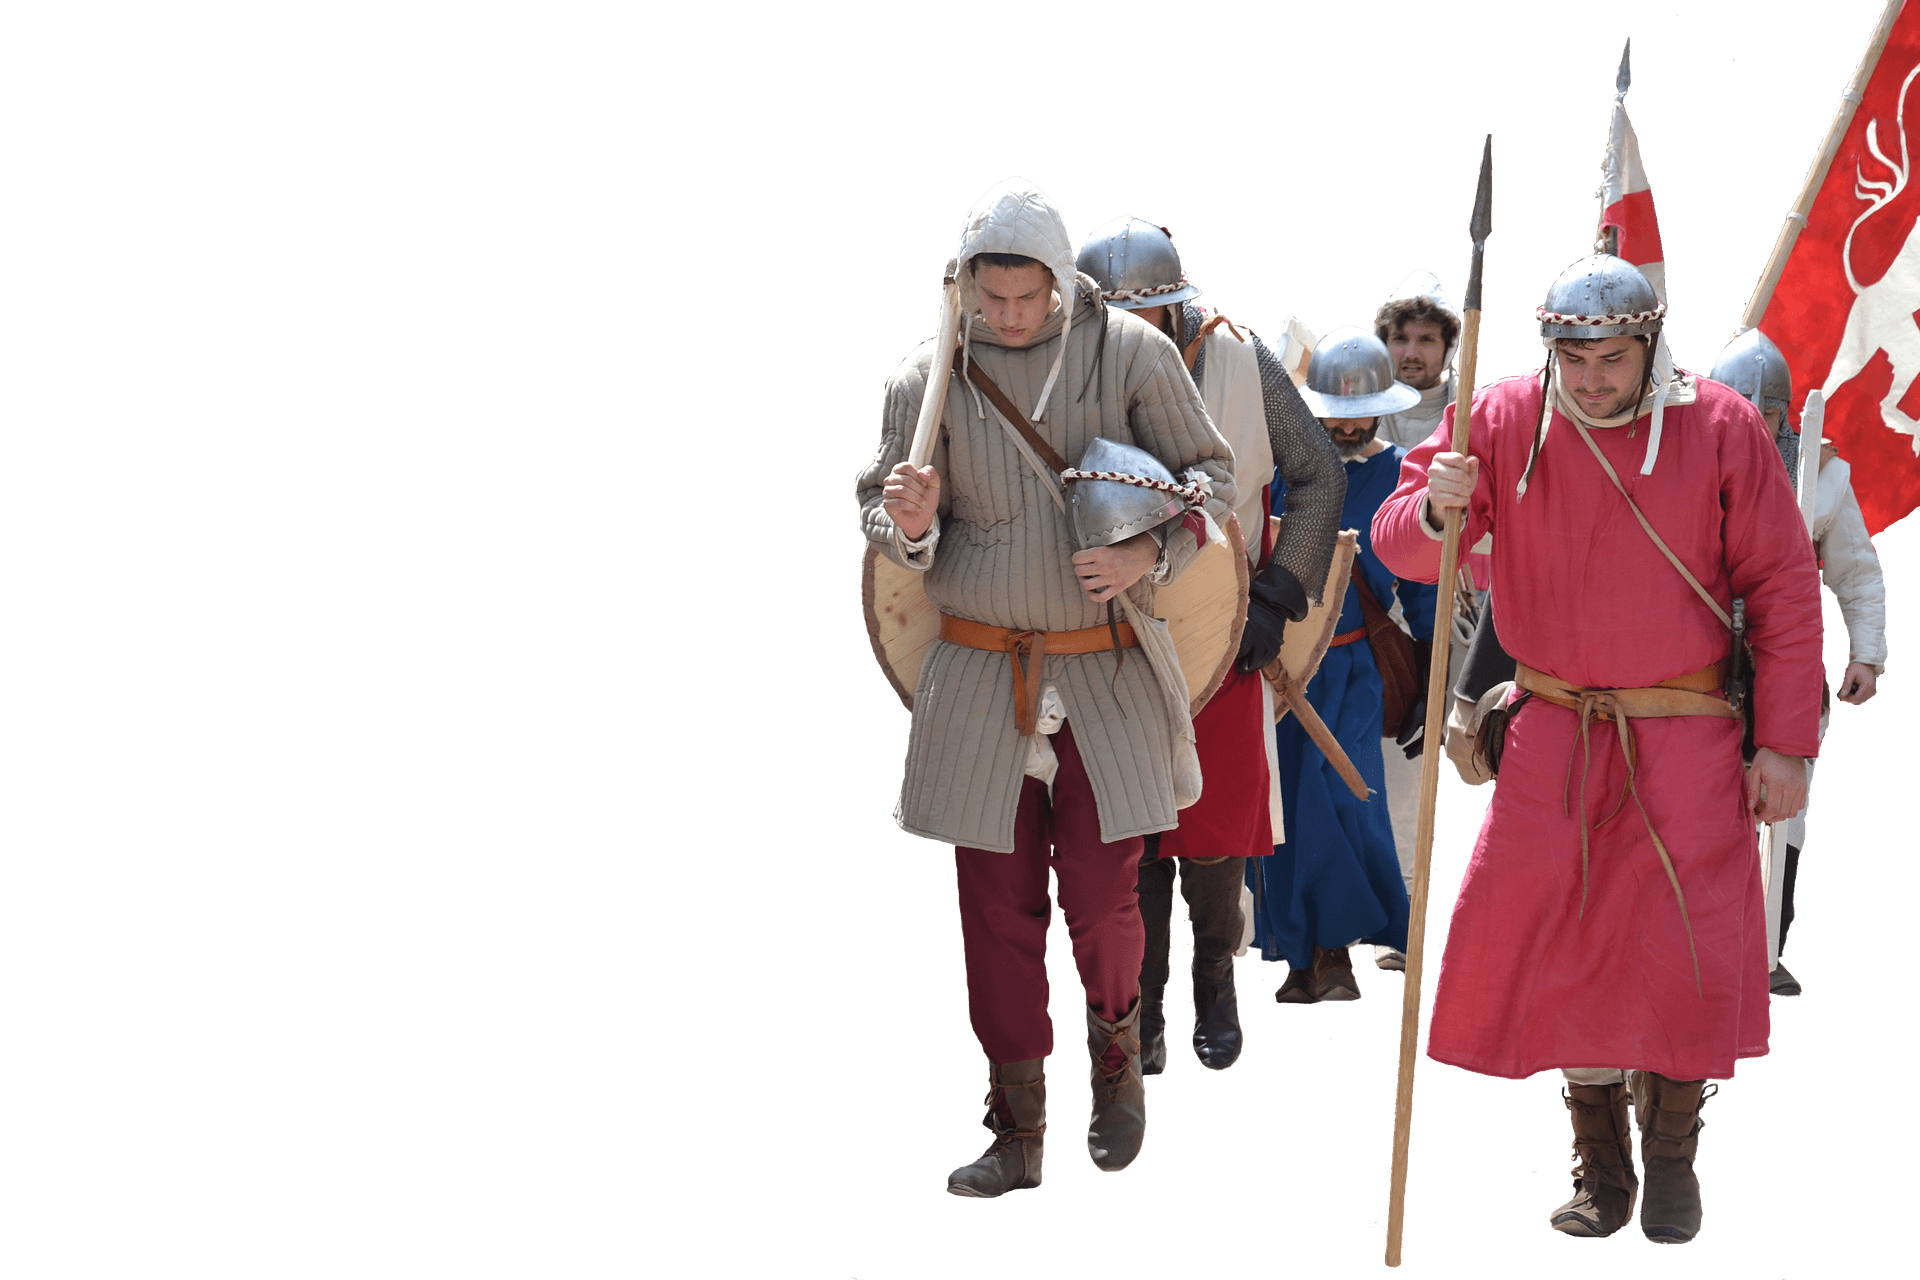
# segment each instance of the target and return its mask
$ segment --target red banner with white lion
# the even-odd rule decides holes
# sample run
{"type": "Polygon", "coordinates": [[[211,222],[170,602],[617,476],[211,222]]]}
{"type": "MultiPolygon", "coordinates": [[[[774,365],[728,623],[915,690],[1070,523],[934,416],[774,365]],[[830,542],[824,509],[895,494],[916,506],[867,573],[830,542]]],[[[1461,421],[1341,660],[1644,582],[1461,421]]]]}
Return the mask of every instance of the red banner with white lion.
{"type": "Polygon", "coordinates": [[[1920,505],[1920,188],[1912,171],[1920,145],[1920,4],[1909,3],[1899,12],[1758,326],[1782,349],[1793,373],[1796,420],[1810,390],[1822,390],[1827,401],[1823,431],[1852,466],[1852,482],[1870,533],[1877,533],[1920,505]]]}

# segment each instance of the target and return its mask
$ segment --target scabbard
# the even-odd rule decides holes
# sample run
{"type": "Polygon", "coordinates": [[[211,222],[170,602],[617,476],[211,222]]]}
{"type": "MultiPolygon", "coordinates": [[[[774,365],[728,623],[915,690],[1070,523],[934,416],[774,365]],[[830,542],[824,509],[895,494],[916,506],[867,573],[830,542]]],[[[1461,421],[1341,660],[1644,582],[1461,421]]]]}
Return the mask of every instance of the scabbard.
{"type": "Polygon", "coordinates": [[[1313,741],[1322,751],[1356,797],[1364,801],[1370,798],[1371,790],[1327,725],[1308,701],[1302,689],[1288,676],[1283,666],[1277,691],[1313,741]]]}

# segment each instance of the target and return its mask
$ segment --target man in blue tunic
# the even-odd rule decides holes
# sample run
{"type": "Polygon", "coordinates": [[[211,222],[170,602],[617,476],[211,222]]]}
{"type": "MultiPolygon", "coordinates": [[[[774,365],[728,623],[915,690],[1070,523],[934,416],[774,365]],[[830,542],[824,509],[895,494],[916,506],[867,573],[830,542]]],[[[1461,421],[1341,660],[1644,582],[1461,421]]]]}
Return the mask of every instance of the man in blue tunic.
{"type": "MultiPolygon", "coordinates": [[[[1437,587],[1397,581],[1371,549],[1372,515],[1396,488],[1404,449],[1376,438],[1379,417],[1414,405],[1420,393],[1395,379],[1391,355],[1374,333],[1354,326],[1329,333],[1314,350],[1302,398],[1323,423],[1345,465],[1348,483],[1341,525],[1359,531],[1358,555],[1333,642],[1306,694],[1376,795],[1367,802],[1356,798],[1293,716],[1276,727],[1286,837],[1272,855],[1252,860],[1248,875],[1255,898],[1255,939],[1265,960],[1286,959],[1292,970],[1275,996],[1282,1004],[1357,999],[1360,994],[1346,949],[1357,941],[1404,950],[1409,908],[1384,791],[1382,676],[1373,647],[1394,640],[1381,629],[1399,630],[1386,615],[1396,594],[1414,637],[1415,665],[1424,668],[1431,641],[1437,587]]],[[[1422,668],[1413,695],[1425,688],[1422,668]]]]}

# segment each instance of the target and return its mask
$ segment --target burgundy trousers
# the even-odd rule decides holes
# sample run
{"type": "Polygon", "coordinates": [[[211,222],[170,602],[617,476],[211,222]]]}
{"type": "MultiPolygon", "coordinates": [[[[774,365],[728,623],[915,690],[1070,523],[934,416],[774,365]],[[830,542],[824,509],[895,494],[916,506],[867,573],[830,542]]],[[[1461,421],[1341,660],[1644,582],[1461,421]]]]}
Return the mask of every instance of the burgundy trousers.
{"type": "Polygon", "coordinates": [[[1046,786],[1034,778],[1025,779],[1015,821],[1015,852],[1007,854],[967,847],[955,847],[972,1027],[991,1062],[1008,1063],[1046,1057],[1053,1047],[1044,956],[1050,914],[1048,867],[1058,876],[1060,904],[1088,1005],[1106,1022],[1125,1016],[1137,999],[1145,939],[1135,888],[1143,837],[1103,844],[1093,790],[1067,724],[1051,739],[1059,764],[1050,801],[1046,786]]]}

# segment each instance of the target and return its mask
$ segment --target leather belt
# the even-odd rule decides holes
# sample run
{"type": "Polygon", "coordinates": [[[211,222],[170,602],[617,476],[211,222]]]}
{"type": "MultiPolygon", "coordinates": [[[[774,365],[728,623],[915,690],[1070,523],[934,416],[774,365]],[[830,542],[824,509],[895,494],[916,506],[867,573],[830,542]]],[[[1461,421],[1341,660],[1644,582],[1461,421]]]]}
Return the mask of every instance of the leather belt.
{"type": "MultiPolygon", "coordinates": [[[[1725,686],[1725,662],[1645,688],[1595,689],[1574,686],[1523,664],[1516,664],[1516,683],[1531,696],[1575,711],[1579,717],[1579,747],[1585,754],[1580,787],[1582,878],[1581,917],[1588,891],[1589,832],[1616,817],[1630,795],[1639,811],[1676,898],[1689,941],[1698,990],[1703,996],[1698,959],[1684,895],[1667,849],[1638,795],[1636,776],[1636,740],[1629,723],[1631,719],[1694,716],[1739,719],[1741,714],[1715,692],[1725,686]],[[1607,816],[1590,825],[1587,819],[1586,782],[1591,763],[1590,725],[1595,721],[1615,722],[1626,771],[1626,781],[1621,798],[1607,816]]],[[[1570,751],[1562,810],[1571,816],[1570,802],[1573,755],[1570,751]]]]}
{"type": "Polygon", "coordinates": [[[1649,687],[1617,689],[1589,689],[1572,685],[1523,664],[1517,664],[1515,683],[1539,699],[1578,711],[1591,704],[1590,718],[1605,721],[1614,720],[1614,707],[1628,718],[1661,718],[1698,715],[1720,718],[1739,718],[1739,712],[1718,693],[1725,686],[1725,661],[1649,687]]]}
{"type": "Polygon", "coordinates": [[[1365,639],[1368,634],[1368,628],[1364,625],[1347,632],[1337,634],[1330,640],[1330,647],[1337,647],[1349,644],[1365,639]]]}
{"type": "Polygon", "coordinates": [[[1138,647],[1138,640],[1130,623],[1065,631],[1023,631],[975,622],[942,613],[938,638],[952,644],[980,650],[1007,652],[1013,669],[1016,726],[1022,736],[1032,735],[1036,728],[1040,687],[1037,666],[1047,654],[1085,654],[1114,649],[1116,638],[1120,648],[1138,647]],[[1022,667],[1022,656],[1029,660],[1022,667]]]}

